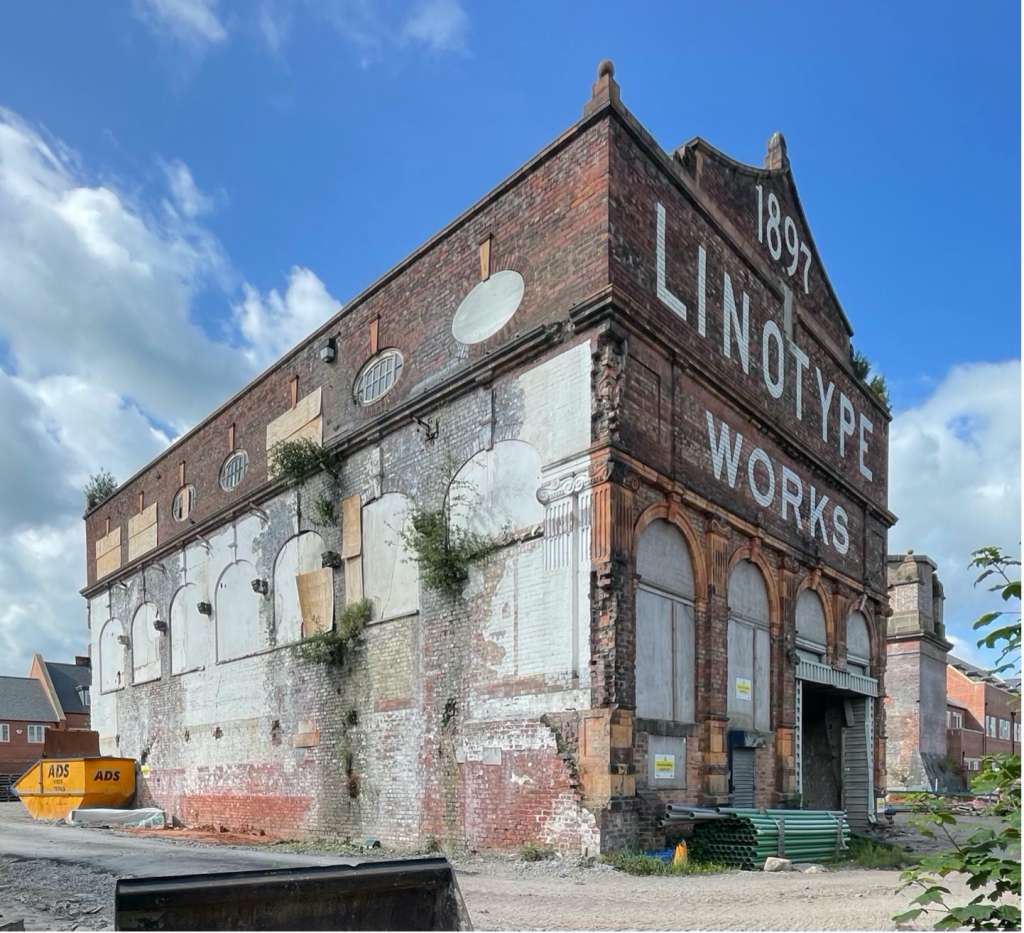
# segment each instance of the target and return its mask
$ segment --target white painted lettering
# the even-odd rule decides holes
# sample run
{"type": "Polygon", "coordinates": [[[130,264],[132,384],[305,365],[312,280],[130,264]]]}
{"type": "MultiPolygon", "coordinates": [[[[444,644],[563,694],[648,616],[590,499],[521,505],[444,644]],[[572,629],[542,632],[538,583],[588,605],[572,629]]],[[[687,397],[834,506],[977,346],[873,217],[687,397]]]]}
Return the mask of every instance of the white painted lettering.
{"type": "Polygon", "coordinates": [[[873,471],[865,464],[865,458],[868,448],[866,434],[872,433],[873,429],[873,423],[862,413],[860,413],[859,420],[859,465],[860,473],[870,482],[873,478],[873,471]]]}
{"type": "Polygon", "coordinates": [[[723,289],[723,354],[730,359],[733,328],[737,332],[736,341],[741,363],[744,373],[749,373],[749,296],[743,291],[741,296],[742,304],[742,322],[738,316],[732,284],[729,274],[725,271],[723,289]]]}
{"type": "Polygon", "coordinates": [[[838,552],[842,555],[846,554],[849,548],[849,536],[847,524],[848,518],[846,511],[840,506],[836,505],[833,510],[833,545],[838,552]]]}
{"type": "Polygon", "coordinates": [[[809,488],[809,507],[810,511],[809,522],[812,540],[816,535],[816,530],[820,525],[821,535],[822,539],[826,545],[829,544],[829,539],[823,513],[825,507],[829,500],[827,495],[817,499],[815,486],[811,485],[809,488]]]}
{"type": "Polygon", "coordinates": [[[847,396],[841,392],[839,412],[840,416],[839,449],[840,456],[845,457],[845,442],[847,437],[852,437],[855,427],[855,418],[853,405],[847,396]]]}
{"type": "Polygon", "coordinates": [[[803,497],[803,486],[799,476],[784,464],[782,468],[781,515],[785,522],[789,508],[792,505],[794,519],[797,529],[801,529],[800,507],[803,497]]]}
{"type": "Polygon", "coordinates": [[[766,387],[773,398],[779,398],[783,395],[785,377],[784,368],[784,352],[782,335],[774,320],[768,319],[764,324],[762,340],[762,372],[766,387]],[[773,380],[770,370],[771,342],[774,342],[776,362],[776,375],[773,380]]]}
{"type": "Polygon", "coordinates": [[[685,304],[668,289],[666,282],[666,212],[660,201],[657,205],[656,267],[657,281],[657,296],[670,310],[684,320],[686,320],[687,310],[685,304]]]}
{"type": "Polygon", "coordinates": [[[697,300],[698,304],[698,331],[701,336],[706,336],[706,252],[702,244],[698,248],[697,300]]]}
{"type": "Polygon", "coordinates": [[[768,455],[760,448],[754,448],[748,459],[748,485],[755,501],[762,507],[770,506],[774,498],[775,487],[774,468],[768,455]],[[768,485],[765,491],[759,490],[755,477],[755,468],[758,462],[765,466],[768,476],[768,485]]]}
{"type": "Polygon", "coordinates": [[[803,374],[805,369],[809,364],[809,359],[806,353],[794,342],[790,342],[789,347],[792,354],[796,362],[795,389],[795,409],[798,420],[802,420],[802,390],[803,374]]]}
{"type": "Polygon", "coordinates": [[[827,393],[824,388],[824,383],[820,367],[815,367],[821,405],[821,426],[822,440],[828,442],[827,433],[828,415],[835,385],[830,381],[828,385],[827,393]]]}
{"type": "Polygon", "coordinates": [[[735,440],[731,447],[729,440],[730,431],[724,421],[720,422],[721,428],[717,440],[715,436],[714,423],[714,417],[710,411],[706,411],[706,416],[709,442],[715,478],[721,480],[723,463],[725,464],[728,481],[730,488],[735,488],[738,465],[743,442],[742,435],[737,432],[734,436],[735,440]]]}

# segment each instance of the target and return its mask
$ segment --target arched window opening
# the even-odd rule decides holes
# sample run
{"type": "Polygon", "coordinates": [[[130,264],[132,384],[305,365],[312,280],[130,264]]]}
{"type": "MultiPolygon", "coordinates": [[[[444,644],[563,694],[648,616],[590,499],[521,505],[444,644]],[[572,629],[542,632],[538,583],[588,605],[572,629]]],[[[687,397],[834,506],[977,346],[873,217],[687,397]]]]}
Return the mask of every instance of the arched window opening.
{"type": "Polygon", "coordinates": [[[636,598],[636,704],[638,717],[691,723],[694,718],[694,580],[689,548],[681,532],[667,521],[658,519],[647,526],[641,534],[637,547],[636,569],[639,579],[636,598]]]}
{"type": "Polygon", "coordinates": [[[157,606],[147,601],[140,606],[133,617],[131,638],[132,660],[132,683],[139,684],[160,679],[161,675],[160,642],[160,635],[154,624],[158,618],[157,606]]]}
{"type": "Polygon", "coordinates": [[[727,707],[731,729],[767,731],[771,728],[770,705],[770,677],[771,673],[768,593],[762,573],[752,561],[744,560],[736,564],[730,574],[728,588],[729,619],[728,628],[728,698],[727,707]]]}
{"type": "Polygon", "coordinates": [[[798,597],[796,609],[796,642],[798,651],[805,659],[823,663],[825,658],[827,647],[826,622],[823,605],[819,596],[813,589],[803,589],[798,597]]]}
{"type": "Polygon", "coordinates": [[[99,642],[99,672],[101,694],[122,689],[127,681],[125,676],[127,649],[122,640],[124,636],[122,622],[112,618],[105,623],[100,633],[99,642]]]}
{"type": "Polygon", "coordinates": [[[870,638],[868,625],[866,617],[860,611],[854,611],[847,620],[847,666],[849,670],[868,675],[870,668],[870,638]]]}

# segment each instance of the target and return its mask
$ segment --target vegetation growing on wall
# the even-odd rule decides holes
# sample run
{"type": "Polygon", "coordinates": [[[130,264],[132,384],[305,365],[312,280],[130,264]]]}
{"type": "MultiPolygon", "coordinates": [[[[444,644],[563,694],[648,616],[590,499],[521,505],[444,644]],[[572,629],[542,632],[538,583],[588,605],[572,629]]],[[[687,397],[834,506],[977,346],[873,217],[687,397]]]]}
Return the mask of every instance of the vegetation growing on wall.
{"type": "Polygon", "coordinates": [[[101,468],[99,472],[90,476],[83,490],[86,501],[86,508],[91,509],[108,499],[118,489],[118,483],[110,472],[101,468]]]}
{"type": "Polygon", "coordinates": [[[365,625],[372,619],[372,603],[367,598],[350,603],[343,612],[336,626],[333,630],[317,634],[298,643],[293,649],[298,656],[307,662],[327,665],[333,667],[342,667],[352,650],[356,647],[362,636],[365,625]]]}
{"type": "Polygon", "coordinates": [[[337,521],[337,517],[333,499],[321,494],[314,503],[314,510],[313,523],[321,527],[334,527],[337,521]]]}
{"type": "Polygon", "coordinates": [[[337,481],[337,457],[328,451],[321,445],[307,438],[294,441],[282,441],[272,447],[268,456],[270,473],[284,479],[291,485],[298,485],[317,472],[323,471],[337,481]]]}
{"type": "Polygon", "coordinates": [[[470,566],[491,553],[499,546],[497,542],[452,523],[450,496],[446,498],[441,507],[436,510],[417,508],[410,513],[408,525],[402,531],[403,542],[419,565],[422,581],[428,587],[454,600],[460,596],[468,579],[470,566]]]}
{"type": "Polygon", "coordinates": [[[886,381],[884,376],[878,373],[871,375],[871,364],[868,358],[857,350],[851,345],[850,354],[851,361],[855,375],[866,385],[869,390],[885,408],[887,411],[891,411],[891,404],[886,381]]]}

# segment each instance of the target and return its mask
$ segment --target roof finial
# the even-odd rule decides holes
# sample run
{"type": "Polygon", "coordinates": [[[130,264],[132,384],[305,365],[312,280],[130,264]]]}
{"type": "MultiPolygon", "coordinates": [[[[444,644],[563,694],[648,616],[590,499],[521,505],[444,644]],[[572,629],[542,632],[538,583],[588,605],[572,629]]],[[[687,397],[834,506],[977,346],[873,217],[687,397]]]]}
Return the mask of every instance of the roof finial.
{"type": "Polygon", "coordinates": [[[616,103],[619,99],[619,87],[614,78],[614,63],[609,59],[602,59],[598,65],[596,80],[592,87],[592,98],[585,104],[583,116],[587,116],[609,103],[616,103]]]}
{"type": "Polygon", "coordinates": [[[780,170],[789,168],[789,162],[785,138],[781,132],[776,132],[770,137],[764,162],[764,168],[771,170],[780,170]]]}

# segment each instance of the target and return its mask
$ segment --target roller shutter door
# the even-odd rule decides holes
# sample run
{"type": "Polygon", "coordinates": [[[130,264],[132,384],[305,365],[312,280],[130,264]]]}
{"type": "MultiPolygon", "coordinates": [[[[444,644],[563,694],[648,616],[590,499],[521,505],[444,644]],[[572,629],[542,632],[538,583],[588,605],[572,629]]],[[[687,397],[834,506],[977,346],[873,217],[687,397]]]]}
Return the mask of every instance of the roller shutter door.
{"type": "Polygon", "coordinates": [[[733,807],[754,807],[755,768],[755,749],[737,747],[733,749],[732,758],[733,807]]]}

